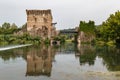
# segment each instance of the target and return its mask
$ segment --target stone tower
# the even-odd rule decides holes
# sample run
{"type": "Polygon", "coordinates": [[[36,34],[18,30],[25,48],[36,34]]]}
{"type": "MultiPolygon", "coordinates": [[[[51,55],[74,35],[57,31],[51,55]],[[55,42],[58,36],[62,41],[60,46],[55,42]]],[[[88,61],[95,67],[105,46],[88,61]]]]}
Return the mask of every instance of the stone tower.
{"type": "Polygon", "coordinates": [[[43,38],[43,39],[48,38],[50,38],[56,34],[54,34],[52,33],[56,30],[55,27],[53,27],[52,23],[53,25],[52,20],[53,20],[51,10],[47,9],[49,10],[26,10],[27,18],[27,31],[30,35],[35,36],[39,36],[43,38]]]}

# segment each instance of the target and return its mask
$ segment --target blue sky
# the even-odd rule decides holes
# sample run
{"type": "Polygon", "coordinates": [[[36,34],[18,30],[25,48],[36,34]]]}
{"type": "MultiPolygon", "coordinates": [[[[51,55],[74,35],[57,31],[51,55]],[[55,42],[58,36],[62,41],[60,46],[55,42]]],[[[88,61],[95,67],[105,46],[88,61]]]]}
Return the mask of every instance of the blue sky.
{"type": "Polygon", "coordinates": [[[71,28],[75,27],[79,25],[80,20],[88,21],[89,20],[94,20],[98,26],[100,24],[108,18],[110,14],[111,14],[117,11],[118,10],[120,10],[120,0],[0,0],[0,25],[5,22],[14,23],[15,23],[19,26],[20,26],[26,22],[26,14],[25,10],[28,9],[50,9],[52,10],[52,14],[54,19],[53,21],[59,23],[56,26],[57,29],[71,28]]]}

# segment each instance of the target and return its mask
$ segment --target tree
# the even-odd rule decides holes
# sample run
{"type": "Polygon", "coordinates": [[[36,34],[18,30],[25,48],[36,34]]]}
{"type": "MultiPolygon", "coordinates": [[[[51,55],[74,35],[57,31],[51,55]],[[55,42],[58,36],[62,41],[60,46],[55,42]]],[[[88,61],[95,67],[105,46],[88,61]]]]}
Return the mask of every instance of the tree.
{"type": "Polygon", "coordinates": [[[0,25],[0,35],[2,32],[2,27],[0,25]]]}
{"type": "Polygon", "coordinates": [[[109,41],[110,40],[115,40],[119,39],[120,41],[120,30],[119,32],[120,28],[120,12],[118,11],[116,12],[114,13],[116,14],[111,14],[109,18],[104,22],[103,22],[101,27],[100,30],[101,36],[102,34],[104,39],[105,37],[105,40],[109,41]]]}
{"type": "Polygon", "coordinates": [[[18,28],[16,24],[14,23],[13,23],[10,28],[9,31],[10,29],[10,34],[13,34],[16,30],[17,32],[18,28]]]}
{"type": "Polygon", "coordinates": [[[82,31],[86,33],[93,34],[94,34],[95,28],[95,22],[90,20],[88,23],[84,21],[80,21],[79,30],[80,31],[82,31]]]}
{"type": "Polygon", "coordinates": [[[24,24],[24,26],[23,24],[21,29],[25,32],[27,31],[27,23],[24,24]]]}
{"type": "Polygon", "coordinates": [[[10,28],[15,29],[17,29],[17,25],[14,23],[13,23],[10,28]]]}
{"type": "Polygon", "coordinates": [[[0,34],[12,34],[16,31],[17,31],[18,28],[16,24],[14,22],[11,26],[10,23],[4,22],[6,23],[2,24],[2,27],[0,29],[0,34]]]}
{"type": "Polygon", "coordinates": [[[6,23],[2,24],[2,28],[5,29],[9,29],[10,27],[10,23],[4,22],[6,23]]]}

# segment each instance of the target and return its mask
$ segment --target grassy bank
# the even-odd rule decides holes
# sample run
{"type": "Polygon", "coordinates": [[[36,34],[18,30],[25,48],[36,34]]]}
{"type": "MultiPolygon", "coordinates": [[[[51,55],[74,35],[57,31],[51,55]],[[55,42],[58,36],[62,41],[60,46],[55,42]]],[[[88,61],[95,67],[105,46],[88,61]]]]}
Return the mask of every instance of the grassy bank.
{"type": "Polygon", "coordinates": [[[41,38],[39,37],[34,37],[27,35],[29,34],[26,34],[18,36],[12,35],[0,35],[0,45],[4,45],[13,44],[40,44],[41,42],[41,38]]]}

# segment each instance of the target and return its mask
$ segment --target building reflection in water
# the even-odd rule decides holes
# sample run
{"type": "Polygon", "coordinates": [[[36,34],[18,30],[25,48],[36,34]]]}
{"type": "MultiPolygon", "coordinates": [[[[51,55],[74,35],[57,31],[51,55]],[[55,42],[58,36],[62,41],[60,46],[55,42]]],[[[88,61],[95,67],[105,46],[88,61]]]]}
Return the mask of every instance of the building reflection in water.
{"type": "Polygon", "coordinates": [[[27,53],[27,67],[26,76],[35,76],[44,75],[49,77],[51,74],[52,66],[52,62],[54,59],[55,54],[55,50],[50,46],[49,47],[45,46],[40,46],[42,47],[33,47],[35,48],[31,47],[31,48],[27,53]]]}
{"type": "MultiPolygon", "coordinates": [[[[49,46],[49,47],[44,45],[38,46],[32,46],[20,48],[13,49],[5,51],[0,51],[0,59],[6,62],[6,61],[8,62],[12,60],[17,60],[15,59],[21,58],[27,62],[26,69],[26,76],[38,76],[42,75],[50,77],[49,76],[51,75],[52,65],[52,61],[56,61],[53,59],[55,59],[54,57],[57,51],[57,54],[74,54],[75,52],[75,56],[80,59],[79,60],[80,66],[82,65],[83,67],[87,65],[84,64],[90,65],[88,67],[92,65],[93,66],[94,66],[96,62],[96,57],[98,60],[98,58],[102,59],[102,65],[106,67],[108,71],[120,71],[120,47],[112,46],[101,46],[93,45],[95,46],[89,45],[79,45],[75,46],[75,44],[69,43],[64,44],[66,45],[60,46],[49,46]]],[[[99,60],[98,61],[99,63],[99,60]]]]}

